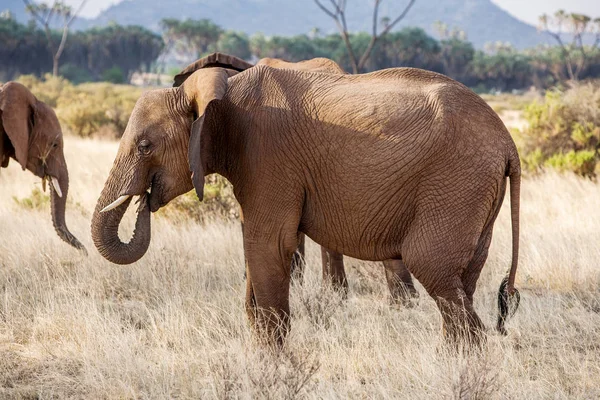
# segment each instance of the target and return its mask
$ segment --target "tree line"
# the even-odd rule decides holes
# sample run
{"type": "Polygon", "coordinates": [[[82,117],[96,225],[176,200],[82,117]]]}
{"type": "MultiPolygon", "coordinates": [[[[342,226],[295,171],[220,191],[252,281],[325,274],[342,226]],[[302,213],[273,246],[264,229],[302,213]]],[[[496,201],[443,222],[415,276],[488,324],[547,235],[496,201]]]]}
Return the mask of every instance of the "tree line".
{"type": "Polygon", "coordinates": [[[491,43],[481,50],[476,49],[461,30],[437,22],[435,28],[439,38],[433,37],[420,28],[409,27],[379,36],[374,44],[373,34],[362,32],[323,35],[316,29],[306,35],[267,37],[260,33],[249,36],[243,33],[225,30],[209,20],[184,20],[167,19],[162,21],[163,39],[184,58],[193,59],[213,51],[219,51],[247,59],[257,59],[265,57],[281,58],[290,61],[297,61],[317,57],[326,57],[338,62],[347,72],[357,69],[356,54],[369,54],[369,57],[361,57],[359,68],[365,72],[394,67],[413,67],[426,69],[445,74],[471,87],[487,90],[493,89],[500,90],[522,89],[530,87],[547,88],[569,79],[573,79],[572,64],[579,65],[577,79],[600,77],[600,51],[597,44],[587,46],[578,44],[555,46],[543,46],[521,51],[516,49],[508,43],[491,43]]]}
{"type": "MultiPolygon", "coordinates": [[[[565,46],[548,46],[519,51],[507,43],[492,43],[481,50],[475,49],[463,32],[440,24],[436,25],[437,39],[419,28],[409,27],[382,35],[374,44],[372,33],[323,34],[316,29],[305,35],[268,37],[260,33],[252,35],[224,29],[210,20],[186,20],[166,19],[161,22],[162,34],[158,35],[142,27],[113,25],[71,33],[66,43],[58,74],[76,82],[90,80],[124,81],[135,71],[166,71],[175,59],[189,61],[213,51],[222,51],[250,61],[265,57],[274,57],[294,61],[317,57],[332,58],[349,72],[356,68],[356,56],[349,55],[348,44],[355,54],[364,54],[369,50],[370,56],[362,61],[361,69],[366,72],[393,67],[416,67],[443,73],[473,88],[506,90],[527,88],[531,86],[545,88],[573,78],[573,65],[577,65],[577,79],[600,77],[600,52],[596,46],[582,46],[582,51],[569,51],[567,60],[565,46]],[[578,58],[584,58],[585,62],[577,62],[578,58]]],[[[34,74],[40,76],[52,70],[53,65],[44,32],[33,25],[23,25],[10,18],[0,18],[0,80],[11,79],[20,74],[34,74]]],[[[58,43],[60,32],[53,31],[58,43]]]]}
{"type": "Polygon", "coordinates": [[[49,33],[32,23],[25,25],[18,22],[9,15],[2,15],[0,21],[0,80],[5,81],[13,79],[22,74],[30,74],[41,76],[56,69],[58,74],[76,83],[88,81],[110,81],[116,83],[125,83],[134,71],[150,70],[164,48],[164,43],[160,35],[139,26],[121,26],[113,23],[105,27],[72,32],[64,45],[59,66],[55,61],[55,55],[48,45],[48,34],[54,43],[61,43],[63,30],[50,30],[49,33]]]}

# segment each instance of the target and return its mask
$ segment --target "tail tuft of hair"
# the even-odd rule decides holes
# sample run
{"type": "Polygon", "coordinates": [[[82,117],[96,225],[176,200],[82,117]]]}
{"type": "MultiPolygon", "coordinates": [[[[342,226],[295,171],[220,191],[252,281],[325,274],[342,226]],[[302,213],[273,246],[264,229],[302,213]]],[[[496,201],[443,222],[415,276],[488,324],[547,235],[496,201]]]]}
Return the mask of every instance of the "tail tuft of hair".
{"type": "Polygon", "coordinates": [[[509,278],[507,275],[501,282],[498,293],[498,317],[496,330],[501,334],[504,335],[508,334],[505,328],[505,322],[514,315],[518,308],[520,303],[520,292],[514,287],[512,293],[508,293],[508,284],[509,278]]]}

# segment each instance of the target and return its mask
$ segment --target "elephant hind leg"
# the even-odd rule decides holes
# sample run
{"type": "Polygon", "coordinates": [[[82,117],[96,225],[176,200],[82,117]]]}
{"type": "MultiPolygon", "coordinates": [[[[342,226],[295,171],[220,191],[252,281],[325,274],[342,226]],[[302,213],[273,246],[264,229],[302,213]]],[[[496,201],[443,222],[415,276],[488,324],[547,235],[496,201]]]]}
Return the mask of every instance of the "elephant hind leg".
{"type": "MultiPolygon", "coordinates": [[[[463,342],[478,345],[485,341],[485,328],[481,320],[475,311],[473,306],[472,297],[468,295],[464,288],[460,271],[456,266],[458,264],[451,264],[439,263],[438,269],[429,269],[429,271],[433,271],[435,279],[430,279],[424,278],[420,281],[429,294],[435,301],[440,311],[443,322],[443,332],[448,342],[455,345],[459,345],[463,342]],[[447,273],[450,271],[456,271],[453,273],[447,273]]],[[[466,260],[463,265],[469,263],[466,260]]]]}
{"type": "Polygon", "coordinates": [[[492,235],[492,230],[490,229],[483,233],[473,257],[464,271],[461,277],[462,284],[465,292],[470,302],[473,302],[473,296],[476,288],[476,284],[485,263],[487,259],[489,247],[491,243],[492,235]]]}
{"type": "Polygon", "coordinates": [[[468,297],[459,280],[456,280],[453,288],[448,289],[432,293],[443,319],[444,334],[447,340],[452,344],[458,346],[465,342],[470,344],[481,345],[485,340],[484,332],[485,328],[481,320],[474,310],[472,301],[468,297]]]}
{"type": "MultiPolygon", "coordinates": [[[[458,345],[462,341],[473,344],[480,344],[485,340],[483,323],[474,310],[472,300],[472,292],[475,286],[469,287],[470,297],[465,289],[462,278],[475,254],[481,235],[481,230],[467,225],[461,227],[453,226],[454,232],[444,232],[441,228],[434,232],[422,229],[416,230],[407,237],[402,249],[403,260],[409,270],[436,302],[442,316],[444,335],[449,342],[458,345]]],[[[471,277],[476,281],[478,275],[471,277]]]]}
{"type": "Polygon", "coordinates": [[[338,290],[343,294],[344,298],[347,297],[348,291],[348,284],[345,272],[344,263],[342,254],[328,249],[324,247],[321,247],[322,261],[323,281],[331,284],[334,289],[338,290]]]}
{"type": "Polygon", "coordinates": [[[412,304],[410,299],[415,299],[419,297],[410,273],[401,259],[390,259],[383,262],[387,282],[391,297],[391,303],[400,305],[409,306],[412,304]]]}

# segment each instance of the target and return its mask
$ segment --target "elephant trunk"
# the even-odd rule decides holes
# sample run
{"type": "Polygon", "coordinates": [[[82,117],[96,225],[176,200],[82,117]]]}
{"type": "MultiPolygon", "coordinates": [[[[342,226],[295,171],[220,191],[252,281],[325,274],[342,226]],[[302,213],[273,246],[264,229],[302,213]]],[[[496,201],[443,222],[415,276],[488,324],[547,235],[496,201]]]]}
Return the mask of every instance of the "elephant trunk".
{"type": "Polygon", "coordinates": [[[67,171],[65,167],[61,172],[59,178],[53,177],[50,178],[51,197],[51,212],[53,224],[56,232],[61,239],[81,251],[87,255],[87,251],[83,244],[71,233],[67,227],[65,220],[65,213],[66,203],[69,187],[69,179],[67,171]]]}
{"type": "Polygon", "coordinates": [[[95,209],[92,220],[92,238],[96,247],[102,256],[111,262],[118,264],[129,264],[137,261],[145,254],[149,246],[151,235],[150,209],[148,203],[148,195],[144,194],[140,199],[140,205],[137,212],[137,216],[134,233],[129,243],[123,243],[118,236],[118,231],[120,223],[127,208],[131,201],[131,196],[118,206],[108,211],[102,212],[102,210],[121,195],[118,191],[117,187],[107,182],[101,194],[95,209]]]}

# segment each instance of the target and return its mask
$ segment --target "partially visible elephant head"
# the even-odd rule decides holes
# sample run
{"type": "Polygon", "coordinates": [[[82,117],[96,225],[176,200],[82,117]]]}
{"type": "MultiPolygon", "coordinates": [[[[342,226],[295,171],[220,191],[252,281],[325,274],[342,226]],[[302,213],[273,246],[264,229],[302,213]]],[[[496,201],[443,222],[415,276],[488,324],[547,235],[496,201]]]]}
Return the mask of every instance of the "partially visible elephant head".
{"type": "Polygon", "coordinates": [[[52,219],[56,231],[59,237],[74,247],[85,252],[85,248],[67,228],[65,220],[65,208],[69,185],[68,172],[63,150],[63,136],[59,122],[52,108],[40,101],[24,85],[14,82],[9,82],[0,88],[0,159],[2,167],[7,167],[10,159],[15,159],[21,166],[23,170],[27,169],[42,179],[44,190],[47,182],[50,182],[52,219]]]}

